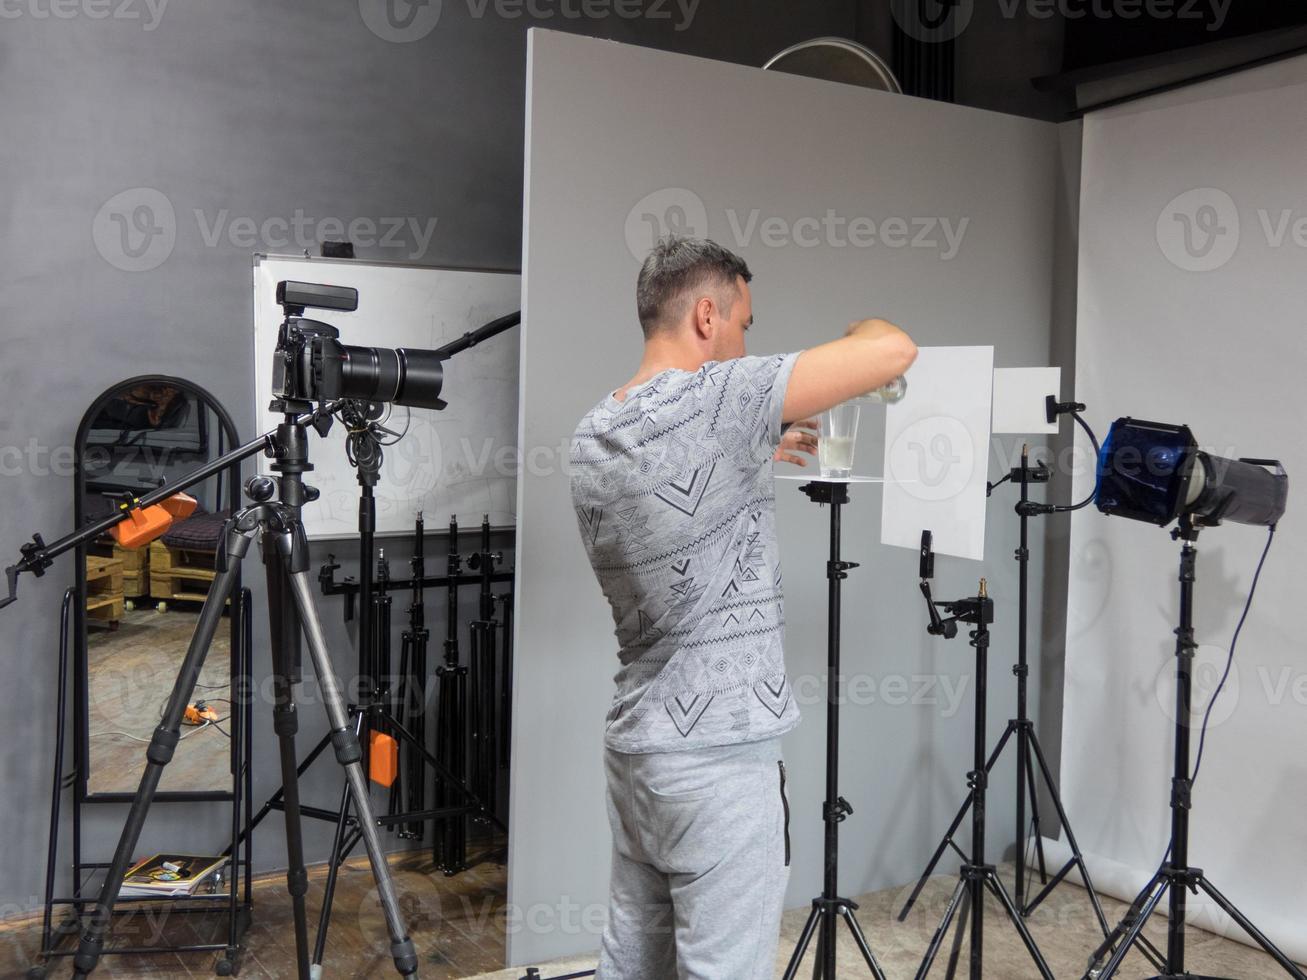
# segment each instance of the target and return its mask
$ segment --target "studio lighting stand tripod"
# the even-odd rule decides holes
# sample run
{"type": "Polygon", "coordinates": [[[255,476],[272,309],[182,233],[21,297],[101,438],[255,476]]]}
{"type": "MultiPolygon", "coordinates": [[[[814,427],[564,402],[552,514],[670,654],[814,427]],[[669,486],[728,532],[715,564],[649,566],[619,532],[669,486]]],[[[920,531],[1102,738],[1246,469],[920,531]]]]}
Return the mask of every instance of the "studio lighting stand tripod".
{"type": "Polygon", "coordinates": [[[1220,980],[1186,972],[1186,924],[1187,892],[1203,892],[1295,980],[1307,980],[1307,976],[1227,898],[1210,881],[1201,869],[1189,865],[1189,822],[1192,805],[1193,772],[1191,768],[1192,678],[1195,644],[1193,627],[1194,585],[1196,578],[1196,543],[1201,527],[1191,516],[1185,514],[1171,536],[1182,541],[1179,567],[1180,599],[1176,647],[1176,681],[1174,757],[1170,799],[1171,819],[1171,848],[1165,861],[1134,901],[1124,917],[1092,957],[1084,980],[1108,980],[1115,975],[1132,946],[1144,942],[1142,931],[1164,897],[1169,897],[1166,956],[1162,971],[1154,980],[1220,980]],[[1099,964],[1120,939],[1111,956],[1100,969],[1099,964]]]}
{"type": "Polygon", "coordinates": [[[955,934],[953,952],[949,965],[949,976],[953,974],[965,929],[970,929],[970,980],[983,980],[983,924],[986,888],[999,900],[1044,980],[1053,980],[1053,976],[1035,943],[1018,909],[1004,887],[995,867],[985,861],[985,825],[988,773],[985,756],[987,713],[987,685],[989,625],[993,621],[994,607],[982,577],[977,596],[954,601],[936,602],[932,597],[929,581],[933,568],[929,531],[923,534],[921,590],[926,600],[930,619],[929,634],[949,638],[956,636],[958,621],[975,626],[969,634],[975,653],[974,767],[967,775],[970,792],[968,801],[972,816],[972,847],[970,857],[964,857],[957,885],[948,903],[942,920],[932,938],[916,976],[917,980],[926,980],[944,938],[960,911],[962,918],[955,934]],[[940,616],[937,607],[943,608],[948,615],[947,619],[940,616]]]}
{"type": "Polygon", "coordinates": [[[840,559],[841,507],[849,501],[848,482],[815,481],[802,485],[799,489],[815,503],[830,506],[830,547],[827,565],[828,591],[828,628],[826,760],[826,797],[822,808],[825,827],[824,854],[824,887],[821,895],[813,899],[811,911],[784,975],[784,980],[794,980],[814,933],[817,938],[813,980],[836,980],[837,924],[841,918],[848,926],[867,966],[875,980],[886,979],[854,914],[857,903],[838,895],[838,826],[854,810],[838,791],[839,755],[839,708],[841,585],[849,570],[858,566],[840,559]]]}
{"type": "MultiPolygon", "coordinates": [[[[1020,521],[1019,545],[1014,554],[1018,565],[1018,659],[1012,670],[1017,679],[1017,710],[984,766],[984,773],[990,774],[1010,742],[1016,746],[1016,840],[1014,904],[1024,918],[1030,915],[1073,868],[1079,871],[1101,931],[1106,936],[1110,929],[1043,751],[1032,719],[1028,716],[1028,564],[1030,556],[1028,526],[1030,517],[1054,512],[1051,506],[1029,500],[1029,485],[1047,483],[1052,475],[1043,462],[1030,466],[1028,446],[1023,446],[1019,465],[999,482],[1010,480],[1020,486],[1020,497],[1015,509],[1020,521]],[[1069,861],[1049,880],[1046,868],[1035,769],[1036,764],[1072,853],[1069,861]],[[1027,841],[1033,837],[1039,877],[1044,887],[1033,899],[1026,903],[1027,871],[1027,841]],[[1030,807],[1031,823],[1027,828],[1026,816],[1027,799],[1030,807]]],[[[973,802],[969,795],[955,816],[897,917],[904,921],[948,848],[967,859],[954,840],[973,802]]],[[[923,562],[930,546],[923,540],[923,562]]]]}
{"type": "Polygon", "coordinates": [[[85,926],[74,962],[75,976],[84,979],[97,965],[116,901],[165,766],[169,763],[180,737],[179,728],[244,557],[256,535],[260,540],[267,579],[273,672],[274,726],[279,741],[287,841],[287,883],[292,902],[298,976],[310,976],[305,899],[307,879],[304,863],[294,739],[298,726],[294,687],[301,679],[301,638],[306,638],[323,699],[337,761],[344,769],[385,918],[396,970],[405,977],[417,972],[417,957],[405,925],[371,806],[359,742],[351,727],[340,685],[334,673],[310,583],[308,545],[302,521],[302,506],[317,497],[317,491],[303,484],[303,474],[313,468],[308,459],[308,424],[325,434],[337,405],[324,405],[307,417],[296,417],[291,403],[283,403],[284,420],[275,431],[217,461],[227,466],[266,450],[273,458],[274,477],[251,477],[244,486],[251,505],[234,515],[226,525],[217,570],[164,713],[147,750],[148,761],[93,912],[85,926]]]}

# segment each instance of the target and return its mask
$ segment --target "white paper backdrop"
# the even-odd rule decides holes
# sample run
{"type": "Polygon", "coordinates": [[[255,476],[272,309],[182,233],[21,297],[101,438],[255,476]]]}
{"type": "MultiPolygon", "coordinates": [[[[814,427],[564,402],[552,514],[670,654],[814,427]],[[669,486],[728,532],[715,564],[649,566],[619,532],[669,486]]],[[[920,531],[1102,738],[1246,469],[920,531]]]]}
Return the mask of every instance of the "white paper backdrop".
{"type": "MultiPolygon", "coordinates": [[[[1298,396],[1307,362],[1304,316],[1307,311],[1307,202],[1301,168],[1307,153],[1307,60],[1297,60],[1087,117],[1084,134],[1076,393],[1101,435],[1118,415],[1190,425],[1201,445],[1220,456],[1280,456],[1297,483],[1242,636],[1230,685],[1214,709],[1193,814],[1191,857],[1226,895],[1299,961],[1307,959],[1307,752],[1307,644],[1300,619],[1307,568],[1307,525],[1303,518],[1307,455],[1298,396]]],[[[1085,509],[1073,518],[1061,785],[1074,827],[1100,887],[1122,895],[1140,886],[1158,865],[1168,844],[1178,547],[1162,529],[1085,509]]],[[[1266,535],[1263,529],[1229,524],[1201,535],[1197,573],[1195,702],[1201,713],[1215,686],[1266,535]]],[[[1077,475],[1077,498],[1092,488],[1092,470],[1077,475]]],[[[1198,922],[1223,928],[1200,900],[1198,922]]]]}

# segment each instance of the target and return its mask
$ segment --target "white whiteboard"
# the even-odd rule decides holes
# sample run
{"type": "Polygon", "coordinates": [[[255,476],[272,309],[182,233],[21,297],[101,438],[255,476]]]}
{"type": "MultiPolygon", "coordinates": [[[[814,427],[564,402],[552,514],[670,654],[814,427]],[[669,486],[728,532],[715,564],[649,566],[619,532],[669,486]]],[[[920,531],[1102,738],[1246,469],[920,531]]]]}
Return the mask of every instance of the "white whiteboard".
{"type": "MultiPolygon", "coordinates": [[[[388,427],[408,432],[398,444],[385,448],[380,482],[375,489],[377,534],[410,533],[417,510],[425,513],[428,526],[443,526],[453,514],[469,525],[488,515],[494,526],[514,525],[516,504],[519,331],[515,328],[460,353],[446,362],[442,397],[450,406],[444,411],[394,408],[388,427]]],[[[282,419],[270,411],[272,359],[283,311],[275,302],[276,283],[285,279],[354,287],[360,292],[357,312],[309,311],[305,314],[339,327],[341,343],[359,346],[437,348],[492,320],[520,309],[520,275],[510,273],[455,270],[361,261],[256,255],[254,269],[254,337],[256,414],[261,430],[273,429],[282,419]]],[[[305,479],[321,491],[320,499],[304,508],[305,529],[311,539],[346,537],[357,533],[359,488],[356,473],[346,457],[344,431],[338,421],[326,438],[311,437],[310,459],[315,468],[305,479]]],[[[268,473],[271,460],[259,456],[259,473],[268,473]]]]}

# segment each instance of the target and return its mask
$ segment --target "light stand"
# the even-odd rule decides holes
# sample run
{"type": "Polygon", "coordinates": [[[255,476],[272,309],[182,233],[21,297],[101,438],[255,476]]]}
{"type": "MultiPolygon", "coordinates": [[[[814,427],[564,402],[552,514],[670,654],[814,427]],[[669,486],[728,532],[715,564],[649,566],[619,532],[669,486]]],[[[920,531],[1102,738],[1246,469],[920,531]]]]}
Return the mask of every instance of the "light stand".
{"type": "MultiPolygon", "coordinates": [[[[1018,659],[1012,670],[1017,679],[1017,710],[984,766],[984,773],[990,774],[1010,741],[1015,740],[1017,759],[1015,905],[1023,917],[1028,917],[1074,867],[1081,875],[1101,931],[1107,936],[1109,927],[1043,751],[1032,719],[1028,716],[1028,575],[1029,549],[1028,524],[1030,517],[1053,512],[1051,507],[1029,500],[1029,485],[1048,482],[1052,474],[1042,462],[1031,468],[1027,446],[1022,447],[1020,466],[1011,470],[1007,478],[1020,486],[1020,498],[1015,508],[1020,524],[1019,545],[1014,554],[1018,565],[1018,659]],[[1049,880],[1045,863],[1034,763],[1038,763],[1039,771],[1071,850],[1071,859],[1049,880]],[[1033,835],[1042,890],[1028,904],[1025,900],[1027,839],[1033,835]],[[1026,801],[1030,800],[1031,828],[1026,825],[1026,801]]],[[[969,795],[958,811],[898,916],[903,922],[947,849],[951,847],[967,860],[954,839],[973,801],[969,795]]]]}
{"type": "Polygon", "coordinates": [[[1179,569],[1180,595],[1179,624],[1176,633],[1176,685],[1174,755],[1171,798],[1171,848],[1168,858],[1137,897],[1123,919],[1093,955],[1085,980],[1107,980],[1114,975],[1132,946],[1143,941],[1142,930],[1164,897],[1169,895],[1166,956],[1163,971],[1155,980],[1217,980],[1187,973],[1185,960],[1187,891],[1202,891],[1295,980],[1307,980],[1307,976],[1210,882],[1201,869],[1189,865],[1189,827],[1193,780],[1190,759],[1193,663],[1195,647],[1193,623],[1194,587],[1196,576],[1196,542],[1201,528],[1190,515],[1184,515],[1171,535],[1182,542],[1179,569]],[[1122,940],[1101,970],[1098,965],[1116,940],[1122,940]]]}
{"type": "MultiPolygon", "coordinates": [[[[458,547],[459,526],[455,517],[451,516],[447,557],[446,636],[443,649],[444,657],[436,672],[439,685],[437,712],[437,754],[448,769],[462,777],[467,775],[467,667],[460,663],[458,628],[458,583],[462,560],[458,547]]],[[[437,823],[434,828],[433,859],[448,877],[466,869],[466,820],[460,815],[437,823]]],[[[450,805],[454,802],[447,789],[438,780],[433,790],[436,804],[450,805]]]]}
{"type": "MultiPolygon", "coordinates": [[[[993,601],[988,597],[985,580],[981,578],[977,596],[950,602],[937,602],[932,599],[928,576],[922,574],[921,589],[926,599],[931,622],[927,632],[950,639],[957,634],[956,622],[963,622],[976,626],[969,634],[975,653],[975,709],[973,747],[973,768],[967,775],[970,792],[968,801],[972,816],[972,851],[960,869],[958,882],[916,975],[917,980],[924,980],[928,975],[945,936],[960,910],[963,917],[955,937],[954,955],[949,970],[951,976],[969,913],[971,980],[983,980],[983,917],[986,888],[999,900],[1044,980],[1053,980],[1053,976],[1031,936],[1019,911],[1000,880],[995,867],[985,861],[985,810],[988,775],[985,755],[987,715],[987,652],[989,644],[989,625],[993,620],[993,601]],[[940,618],[936,606],[944,608],[950,618],[940,618]]],[[[929,537],[924,536],[922,552],[923,572],[930,570],[929,537]]]]}
{"type": "Polygon", "coordinates": [[[858,904],[838,895],[838,826],[854,809],[838,792],[839,736],[840,617],[841,583],[858,564],[840,559],[841,507],[849,501],[848,484],[843,482],[815,481],[802,485],[799,489],[815,503],[830,506],[830,550],[827,564],[828,594],[826,796],[823,807],[825,830],[824,853],[824,885],[822,894],[812,900],[812,909],[784,975],[784,980],[793,980],[815,932],[817,941],[813,980],[836,980],[837,923],[841,918],[847,924],[867,966],[876,980],[885,980],[885,975],[875,958],[854,914],[858,904]]]}
{"type": "Polygon", "coordinates": [[[491,586],[496,565],[503,562],[502,552],[491,552],[491,526],[487,514],[481,525],[480,550],[470,556],[468,566],[480,575],[478,619],[471,624],[468,662],[470,750],[469,782],[491,812],[497,810],[499,758],[496,743],[500,731],[496,719],[496,708],[502,704],[502,697],[497,688],[498,625],[495,621],[495,599],[491,586]]]}

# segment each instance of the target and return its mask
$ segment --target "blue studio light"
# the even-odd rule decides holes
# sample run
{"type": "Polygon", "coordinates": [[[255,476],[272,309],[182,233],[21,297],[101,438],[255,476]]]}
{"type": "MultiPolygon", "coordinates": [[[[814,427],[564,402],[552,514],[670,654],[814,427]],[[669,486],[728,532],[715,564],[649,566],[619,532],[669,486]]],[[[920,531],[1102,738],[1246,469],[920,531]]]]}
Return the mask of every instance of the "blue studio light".
{"type": "Polygon", "coordinates": [[[1273,527],[1286,510],[1288,477],[1279,460],[1227,459],[1200,451],[1189,427],[1149,422],[1123,417],[1114,422],[1099,452],[1095,504],[1101,512],[1165,526],[1180,518],[1188,518],[1193,525],[1215,526],[1223,521],[1273,527]]]}

